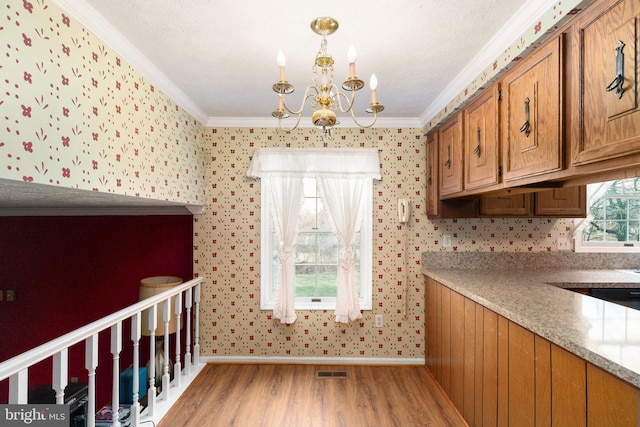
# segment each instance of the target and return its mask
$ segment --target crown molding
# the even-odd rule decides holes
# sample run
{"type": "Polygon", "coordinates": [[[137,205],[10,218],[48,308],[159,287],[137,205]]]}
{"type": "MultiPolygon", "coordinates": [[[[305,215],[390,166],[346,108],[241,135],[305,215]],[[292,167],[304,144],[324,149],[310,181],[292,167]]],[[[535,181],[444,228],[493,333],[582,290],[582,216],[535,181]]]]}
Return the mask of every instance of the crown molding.
{"type": "MultiPolygon", "coordinates": [[[[278,128],[278,120],[272,117],[210,117],[206,122],[206,127],[213,128],[235,127],[240,128],[278,128]]],[[[378,117],[377,121],[372,128],[423,128],[419,118],[378,117]]],[[[338,118],[343,121],[336,125],[336,129],[343,128],[359,128],[350,117],[348,118],[338,118]]],[[[299,128],[315,128],[311,121],[311,117],[302,117],[300,121],[299,128]]],[[[286,126],[292,126],[296,123],[294,118],[291,118],[284,122],[286,126]]],[[[359,119],[364,123],[371,120],[371,117],[359,119]]]]}
{"type": "Polygon", "coordinates": [[[490,40],[456,76],[434,100],[420,117],[419,121],[423,127],[442,110],[471,82],[477,77],[517,39],[539,20],[541,16],[556,4],[557,0],[540,0],[536,1],[527,1],[504,26],[500,28],[490,40]]]}
{"type": "Polygon", "coordinates": [[[53,0],[51,1],[76,20],[124,59],[134,68],[170,97],[170,98],[201,123],[205,123],[207,119],[205,112],[201,109],[164,74],[93,8],[84,1],[78,0],[53,0]]]}

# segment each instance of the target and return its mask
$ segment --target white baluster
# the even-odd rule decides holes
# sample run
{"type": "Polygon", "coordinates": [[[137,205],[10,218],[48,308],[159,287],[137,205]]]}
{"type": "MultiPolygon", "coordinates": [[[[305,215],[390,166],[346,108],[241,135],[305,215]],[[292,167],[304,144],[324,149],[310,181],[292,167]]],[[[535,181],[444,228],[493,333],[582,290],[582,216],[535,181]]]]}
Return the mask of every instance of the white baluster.
{"type": "Polygon", "coordinates": [[[157,325],[157,306],[153,305],[148,311],[149,315],[150,346],[150,359],[148,376],[149,374],[149,387],[147,395],[148,397],[148,412],[149,416],[153,416],[155,414],[156,400],[156,387],[155,383],[156,373],[155,355],[156,347],[156,339],[155,332],[157,325]]]}
{"type": "Polygon", "coordinates": [[[122,349],[122,322],[118,322],[111,327],[111,352],[113,356],[113,367],[112,390],[112,400],[111,404],[112,408],[112,427],[120,427],[119,416],[119,379],[120,353],[122,349]]]}
{"type": "Polygon", "coordinates": [[[187,289],[185,292],[186,321],[186,340],[185,369],[185,375],[190,375],[191,373],[192,360],[191,359],[191,333],[192,321],[191,317],[192,297],[192,289],[187,289]]]}
{"type": "Polygon", "coordinates": [[[136,313],[131,319],[131,339],[133,343],[133,375],[132,382],[133,380],[132,388],[133,396],[131,410],[131,425],[134,427],[138,427],[140,419],[139,387],[139,342],[141,338],[141,313],[136,313]]]}
{"type": "Polygon", "coordinates": [[[175,304],[176,326],[176,341],[175,345],[176,361],[174,365],[174,387],[180,387],[181,383],[181,373],[182,369],[181,364],[181,325],[182,303],[182,293],[180,293],[175,296],[175,304]]]}
{"type": "Polygon", "coordinates": [[[28,368],[26,368],[11,376],[9,380],[9,397],[8,404],[28,404],[28,368]]]}
{"type": "Polygon", "coordinates": [[[87,425],[91,427],[95,425],[96,401],[96,369],[98,365],[98,334],[95,334],[85,340],[85,367],[88,372],[88,393],[87,416],[87,425]]]}
{"type": "Polygon", "coordinates": [[[200,365],[199,358],[200,354],[199,335],[199,306],[200,300],[201,282],[195,286],[194,290],[195,312],[195,332],[194,336],[195,342],[193,359],[194,357],[194,365],[200,365]]]}
{"type": "Polygon", "coordinates": [[[163,310],[164,332],[164,348],[162,386],[162,391],[164,395],[164,399],[166,402],[169,398],[170,379],[169,366],[169,333],[171,316],[170,299],[164,300],[163,310]]]}
{"type": "Polygon", "coordinates": [[[64,404],[64,391],[68,383],[68,349],[66,348],[53,356],[53,376],[52,380],[53,388],[56,392],[56,404],[64,404]]]}

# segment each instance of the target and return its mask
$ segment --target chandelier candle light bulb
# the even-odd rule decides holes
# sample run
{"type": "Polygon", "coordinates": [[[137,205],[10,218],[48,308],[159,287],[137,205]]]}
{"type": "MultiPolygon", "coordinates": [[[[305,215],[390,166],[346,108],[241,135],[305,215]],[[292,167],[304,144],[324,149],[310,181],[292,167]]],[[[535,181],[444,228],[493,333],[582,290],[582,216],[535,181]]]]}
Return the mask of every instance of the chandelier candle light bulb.
{"type": "Polygon", "coordinates": [[[286,58],[282,51],[280,50],[277,55],[277,62],[279,66],[280,70],[280,81],[282,82],[286,81],[285,76],[285,72],[286,58]]]}
{"type": "Polygon", "coordinates": [[[351,45],[348,50],[347,56],[348,58],[350,69],[350,78],[355,78],[355,64],[356,58],[357,56],[356,51],[353,45],[351,45]]]}
{"type": "Polygon", "coordinates": [[[378,82],[376,77],[375,74],[372,74],[370,80],[370,86],[372,99],[371,103],[373,104],[377,104],[377,95],[376,91],[378,82]]]}

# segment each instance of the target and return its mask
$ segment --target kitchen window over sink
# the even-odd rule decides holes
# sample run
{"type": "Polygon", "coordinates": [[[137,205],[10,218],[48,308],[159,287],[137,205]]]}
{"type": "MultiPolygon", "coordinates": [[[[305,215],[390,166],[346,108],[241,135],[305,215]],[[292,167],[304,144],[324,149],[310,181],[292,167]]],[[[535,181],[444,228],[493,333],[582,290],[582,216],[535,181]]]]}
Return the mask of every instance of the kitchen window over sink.
{"type": "Polygon", "coordinates": [[[574,234],[576,252],[640,252],[640,177],[591,184],[587,185],[587,218],[579,221],[574,234]]]}

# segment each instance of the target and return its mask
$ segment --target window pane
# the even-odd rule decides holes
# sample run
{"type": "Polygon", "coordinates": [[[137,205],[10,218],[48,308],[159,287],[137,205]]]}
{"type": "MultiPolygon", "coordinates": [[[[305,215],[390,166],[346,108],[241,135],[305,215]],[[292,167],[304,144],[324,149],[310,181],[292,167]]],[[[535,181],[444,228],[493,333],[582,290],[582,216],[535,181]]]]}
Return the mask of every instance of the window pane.
{"type": "Polygon", "coordinates": [[[631,242],[636,242],[640,241],[640,221],[629,221],[628,230],[628,241],[631,242]]]}
{"type": "Polygon", "coordinates": [[[626,221],[606,221],[605,224],[607,235],[606,233],[605,241],[619,241],[623,242],[627,240],[627,225],[626,221]]]}
{"type": "Polygon", "coordinates": [[[640,220],[640,199],[634,199],[636,198],[632,199],[628,199],[629,216],[629,220],[640,220]]]}
{"type": "Polygon", "coordinates": [[[595,220],[603,220],[606,218],[605,215],[605,211],[604,207],[606,199],[598,199],[594,201],[593,200],[590,209],[589,209],[595,220]]]}
{"type": "Polygon", "coordinates": [[[604,221],[595,220],[590,223],[585,228],[583,232],[583,241],[604,241],[604,221]]]}
{"type": "Polygon", "coordinates": [[[299,230],[311,230],[316,228],[317,221],[316,220],[316,205],[317,199],[313,198],[305,198],[301,210],[298,225],[299,230]]]}
{"type": "Polygon", "coordinates": [[[338,242],[335,236],[331,234],[322,233],[317,235],[318,243],[318,257],[317,262],[323,264],[337,264],[338,260],[338,256],[339,246],[338,242]]]}
{"type": "Polygon", "coordinates": [[[606,200],[606,215],[607,219],[627,219],[627,199],[619,198],[610,198],[606,200]]]}
{"type": "Polygon", "coordinates": [[[337,265],[296,265],[296,297],[324,297],[329,296],[334,298],[337,294],[337,265]]]}
{"type": "Polygon", "coordinates": [[[313,264],[317,263],[317,239],[316,234],[310,233],[299,233],[296,240],[295,249],[295,264],[313,264]]]}

